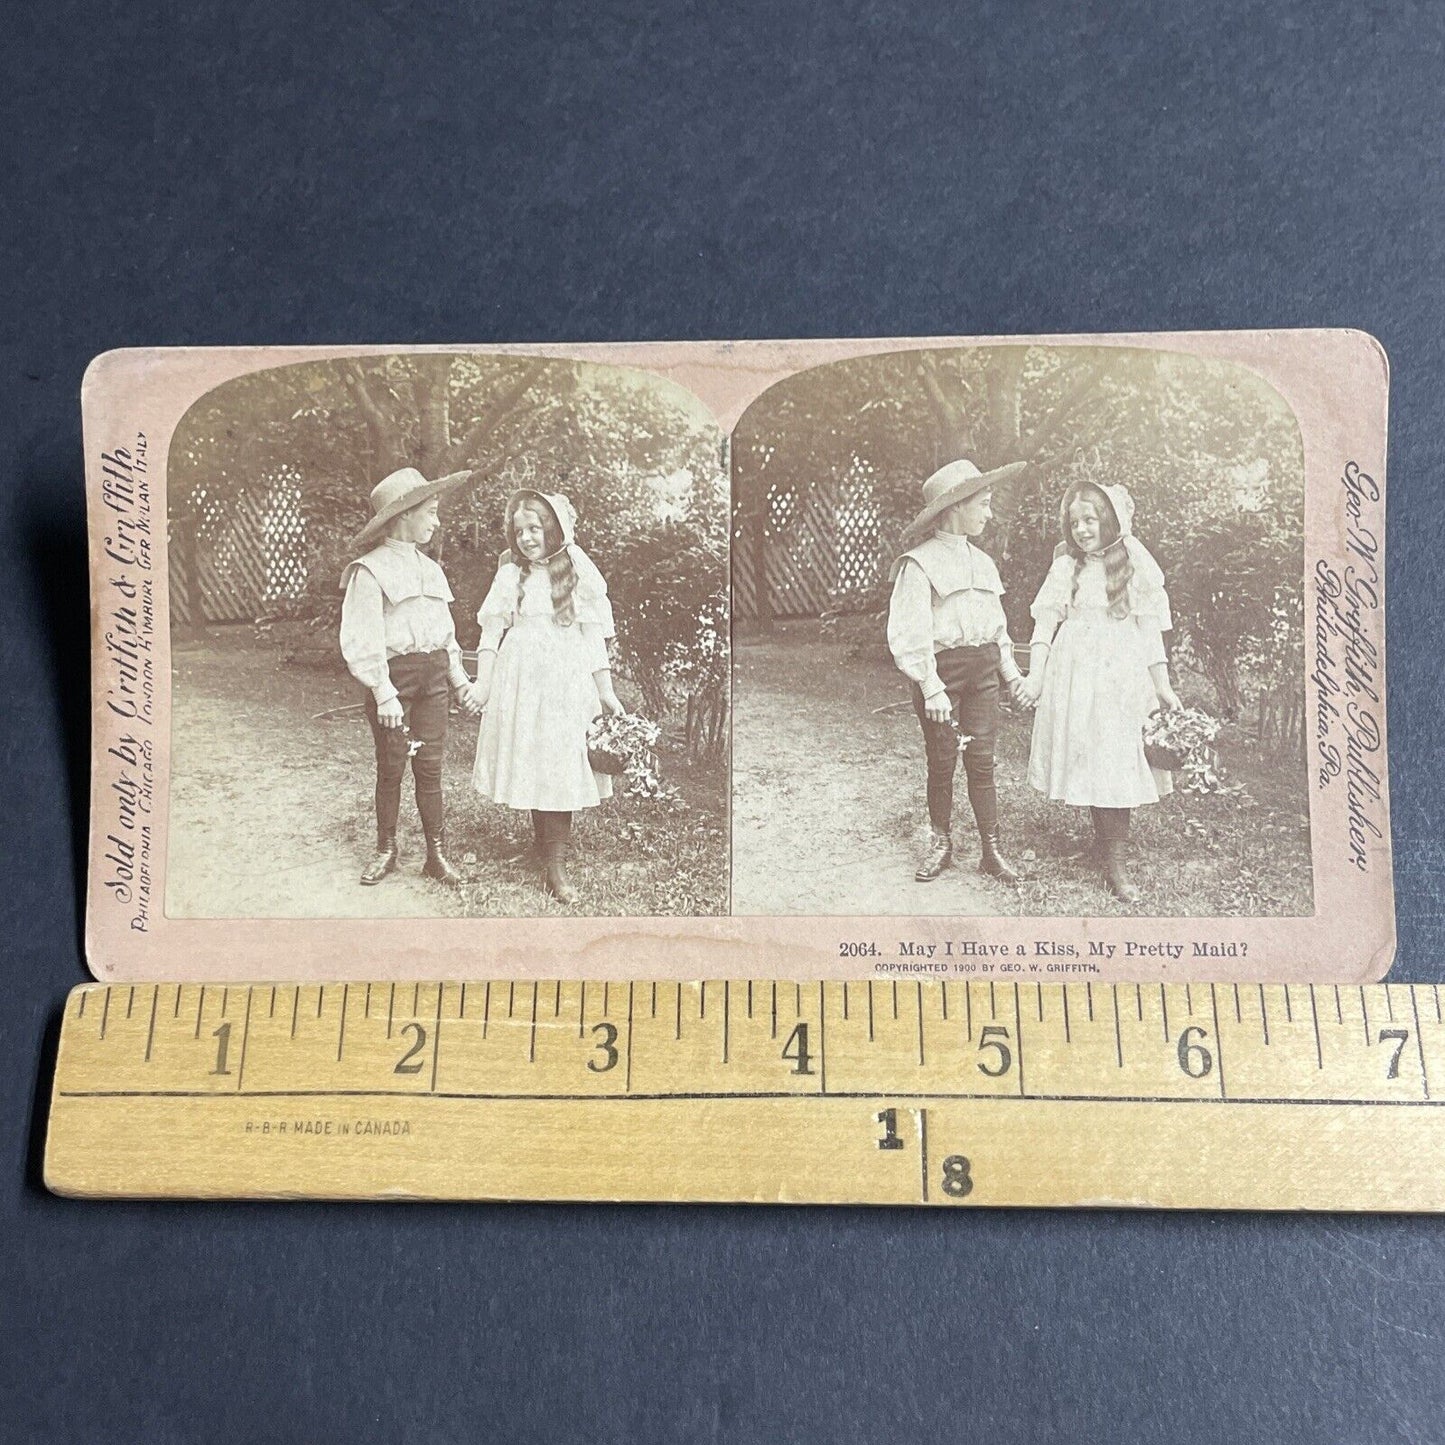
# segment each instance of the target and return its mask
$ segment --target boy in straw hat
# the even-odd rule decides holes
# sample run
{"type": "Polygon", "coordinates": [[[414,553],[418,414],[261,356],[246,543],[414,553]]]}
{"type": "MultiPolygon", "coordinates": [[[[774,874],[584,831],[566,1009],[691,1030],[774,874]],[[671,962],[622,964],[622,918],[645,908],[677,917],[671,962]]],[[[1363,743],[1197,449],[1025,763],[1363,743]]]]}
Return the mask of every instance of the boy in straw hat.
{"type": "Polygon", "coordinates": [[[430,480],[409,466],[386,476],[371,492],[372,519],[353,541],[359,556],[344,570],[340,646],[349,671],[367,690],[365,706],[375,745],[377,850],[359,878],[363,885],[376,885],[395,870],[398,861],[397,830],[402,782],[409,757],[426,847],[425,875],[450,886],[462,880],[445,855],[445,804],[441,786],[450,695],[474,714],[480,711],[462,662],[450,607],[453,595],[441,566],[421,550],[439,528],[439,498],[473,478],[469,471],[430,480]]]}
{"type": "Polygon", "coordinates": [[[939,468],[923,485],[923,508],[904,531],[891,575],[894,584],[889,608],[888,643],[897,665],[907,678],[925,742],[930,840],[915,874],[916,881],[931,882],[951,863],[953,790],[961,737],[968,792],[981,840],[981,871],[1013,886],[1019,878],[999,850],[994,758],[1001,679],[1016,699],[1023,699],[1022,675],[1015,664],[1001,600],[1004,591],[994,560],[974,543],[991,518],[991,490],[1024,469],[1020,462],[984,473],[970,460],[960,459],[939,468]]]}

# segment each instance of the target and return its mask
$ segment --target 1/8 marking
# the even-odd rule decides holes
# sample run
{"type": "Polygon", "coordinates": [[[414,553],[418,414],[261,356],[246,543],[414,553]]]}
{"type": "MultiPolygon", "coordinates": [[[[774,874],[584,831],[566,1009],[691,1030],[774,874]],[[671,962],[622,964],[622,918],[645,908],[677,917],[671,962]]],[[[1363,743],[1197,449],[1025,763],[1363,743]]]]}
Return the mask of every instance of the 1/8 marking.
{"type": "MultiPolygon", "coordinates": [[[[944,1195],[951,1199],[963,1199],[972,1192],[974,1185],[971,1175],[972,1162],[967,1155],[953,1154],[945,1157],[942,1162],[938,1182],[944,1195]]],[[[887,1107],[874,1116],[877,1123],[883,1127],[883,1135],[875,1141],[877,1150],[893,1152],[905,1149],[906,1143],[897,1130],[897,1107],[887,1107]]],[[[929,1170],[927,1150],[927,1109],[918,1110],[922,1148],[922,1183],[921,1196],[924,1203],[929,1201],[929,1170]]]]}
{"type": "Polygon", "coordinates": [[[967,1156],[959,1155],[952,1155],[945,1158],[942,1165],[942,1187],[944,1194],[951,1198],[963,1198],[973,1191],[973,1182],[970,1175],[971,1163],[967,1156]]]}
{"type": "Polygon", "coordinates": [[[879,1112],[876,1116],[876,1121],[884,1126],[884,1136],[876,1142],[878,1149],[891,1151],[904,1149],[905,1145],[897,1130],[897,1109],[890,1107],[879,1112]]]}

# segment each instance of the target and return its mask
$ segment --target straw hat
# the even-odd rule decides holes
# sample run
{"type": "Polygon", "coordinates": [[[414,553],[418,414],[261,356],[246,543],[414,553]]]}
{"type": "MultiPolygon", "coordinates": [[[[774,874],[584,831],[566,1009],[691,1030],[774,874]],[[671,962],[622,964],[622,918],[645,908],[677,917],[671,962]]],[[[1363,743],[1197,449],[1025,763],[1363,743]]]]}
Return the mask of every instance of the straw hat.
{"type": "Polygon", "coordinates": [[[405,467],[388,475],[371,490],[370,501],[374,515],[353,541],[353,548],[359,553],[367,550],[383,536],[389,523],[402,514],[471,480],[476,473],[469,470],[455,473],[430,481],[414,468],[405,467]]]}
{"type": "Polygon", "coordinates": [[[970,459],[959,459],[940,467],[924,482],[922,487],[923,507],[905,529],[900,544],[900,550],[905,550],[927,536],[936,520],[952,507],[984,490],[998,486],[1010,480],[1025,469],[1027,462],[1014,462],[983,473],[970,459]]]}

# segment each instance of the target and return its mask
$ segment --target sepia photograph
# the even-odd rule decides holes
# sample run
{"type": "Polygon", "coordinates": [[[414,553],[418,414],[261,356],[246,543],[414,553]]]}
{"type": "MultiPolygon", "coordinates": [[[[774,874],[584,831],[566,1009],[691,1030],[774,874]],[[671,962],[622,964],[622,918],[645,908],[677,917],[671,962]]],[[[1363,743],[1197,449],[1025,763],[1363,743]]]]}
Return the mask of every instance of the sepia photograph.
{"type": "Polygon", "coordinates": [[[733,908],[738,914],[1294,917],[1314,911],[1305,721],[1304,449],[1297,419],[1277,390],[1241,364],[1162,350],[1038,345],[981,346],[856,357],[797,374],[771,387],[746,410],[733,435],[733,908]]]}
{"type": "Polygon", "coordinates": [[[167,486],[171,636],[171,779],[165,912],[177,918],[333,918],[717,915],[728,907],[727,745],[729,725],[728,496],[722,432],[686,389],[631,369],[532,356],[407,354],[278,366],[232,379],[201,397],[182,417],[170,447],[167,486]]]}
{"type": "Polygon", "coordinates": [[[1356,980],[1381,976],[1394,949],[1384,677],[1385,356],[1361,332],[1296,332],[408,348],[199,348],[108,353],[91,366],[84,395],[92,584],[93,760],[89,950],[102,977],[233,977],[244,961],[274,977],[729,977],[776,969],[793,978],[916,976],[1356,980]]]}

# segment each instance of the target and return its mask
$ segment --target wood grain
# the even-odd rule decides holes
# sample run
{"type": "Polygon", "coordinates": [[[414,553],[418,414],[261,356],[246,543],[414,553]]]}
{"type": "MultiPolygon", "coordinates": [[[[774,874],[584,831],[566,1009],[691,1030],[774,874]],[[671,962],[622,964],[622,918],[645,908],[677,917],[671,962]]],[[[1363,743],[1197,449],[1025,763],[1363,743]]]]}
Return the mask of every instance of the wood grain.
{"type": "Polygon", "coordinates": [[[1440,1211],[1445,1202],[1445,1029],[1438,986],[1066,985],[737,980],[694,983],[503,981],[435,984],[89,985],[73,991],[65,1011],[47,1144],[46,1181],[55,1192],[83,1197],[620,1200],[1440,1211]]]}

